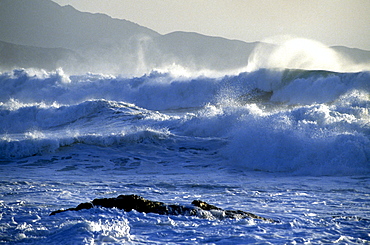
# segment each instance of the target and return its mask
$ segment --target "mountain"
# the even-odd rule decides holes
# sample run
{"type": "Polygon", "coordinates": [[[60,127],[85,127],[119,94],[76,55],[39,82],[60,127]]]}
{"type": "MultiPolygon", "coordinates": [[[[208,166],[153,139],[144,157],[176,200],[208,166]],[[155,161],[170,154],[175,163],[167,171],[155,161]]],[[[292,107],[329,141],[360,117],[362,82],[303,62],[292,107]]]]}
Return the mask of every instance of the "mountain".
{"type": "Polygon", "coordinates": [[[26,46],[30,46],[42,48],[62,48],[74,51],[85,58],[85,68],[98,71],[114,71],[118,72],[122,68],[124,72],[135,69],[137,60],[136,53],[137,53],[139,40],[144,37],[155,37],[160,35],[156,32],[126,20],[115,19],[103,14],[94,14],[81,12],[70,6],[61,6],[49,0],[0,0],[0,40],[9,43],[26,46]]]}
{"type": "Polygon", "coordinates": [[[31,68],[35,68],[49,70],[54,70],[60,67],[65,67],[68,69],[72,70],[76,64],[82,64],[85,62],[84,58],[74,51],[63,48],[44,48],[29,46],[22,45],[18,45],[0,41],[0,66],[1,70],[9,70],[21,67],[31,68]]]}
{"type": "Polygon", "coordinates": [[[355,63],[366,63],[366,64],[370,63],[370,51],[354,48],[350,48],[343,46],[332,46],[331,48],[335,50],[337,52],[342,55],[346,58],[349,59],[355,63]]]}
{"type": "Polygon", "coordinates": [[[165,35],[159,36],[153,39],[155,50],[159,50],[163,54],[167,54],[164,56],[158,56],[162,59],[160,62],[174,63],[179,64],[195,69],[209,69],[222,70],[233,69],[246,66],[248,63],[248,57],[258,43],[247,43],[236,40],[231,40],[219,37],[212,37],[190,32],[173,32],[165,35]]]}
{"type": "Polygon", "coordinates": [[[0,35],[2,41],[18,44],[47,48],[54,48],[58,47],[76,50],[102,46],[107,47],[111,45],[121,45],[130,42],[130,39],[135,36],[150,36],[154,37],[159,35],[157,32],[125,20],[114,19],[104,14],[96,14],[84,13],[77,10],[70,6],[66,6],[62,7],[50,0],[0,0],[0,24],[1,22],[0,35]]]}
{"type": "MultiPolygon", "coordinates": [[[[226,70],[239,69],[247,66],[249,55],[260,42],[250,43],[218,37],[212,37],[190,32],[174,32],[162,35],[150,29],[126,20],[112,18],[104,14],[94,14],[79,11],[70,6],[61,6],[50,0],[0,0],[0,63],[3,70],[15,67],[32,67],[50,70],[61,66],[69,73],[103,72],[117,74],[140,75],[150,71],[154,68],[161,68],[175,64],[192,69],[226,70]]],[[[344,56],[358,63],[365,62],[370,62],[370,52],[338,46],[333,48],[344,56]]]]}
{"type": "MultiPolygon", "coordinates": [[[[54,48],[62,48],[75,52],[84,59],[84,65],[77,66],[98,72],[134,73],[146,72],[154,67],[162,67],[167,65],[176,64],[197,69],[233,69],[246,66],[249,54],[256,44],[216,37],[210,37],[194,33],[176,32],[164,35],[126,20],[115,19],[103,14],[94,14],[81,12],[70,6],[61,6],[49,0],[0,0],[0,41],[17,45],[12,47],[12,51],[18,48],[16,55],[30,47],[44,48],[43,53],[47,48],[51,51],[50,56],[54,56],[54,48]]],[[[29,62],[20,62],[19,65],[29,64],[29,62]]],[[[35,60],[36,67],[42,64],[35,60]]],[[[29,51],[35,54],[34,50],[29,51]]]]}

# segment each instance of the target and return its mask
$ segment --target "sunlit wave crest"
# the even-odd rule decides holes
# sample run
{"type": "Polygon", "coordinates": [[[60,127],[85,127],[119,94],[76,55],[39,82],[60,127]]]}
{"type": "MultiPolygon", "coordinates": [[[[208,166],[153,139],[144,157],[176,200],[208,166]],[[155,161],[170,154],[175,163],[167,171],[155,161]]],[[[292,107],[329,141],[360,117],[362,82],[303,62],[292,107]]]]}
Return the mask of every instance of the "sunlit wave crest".
{"type": "Polygon", "coordinates": [[[293,38],[284,36],[282,37],[274,37],[265,40],[258,45],[251,54],[248,60],[248,65],[246,69],[249,73],[250,72],[263,68],[272,69],[294,69],[317,70],[324,70],[340,72],[355,72],[365,70],[369,68],[364,65],[356,65],[351,61],[341,55],[331,48],[317,41],[304,38],[293,38]]]}

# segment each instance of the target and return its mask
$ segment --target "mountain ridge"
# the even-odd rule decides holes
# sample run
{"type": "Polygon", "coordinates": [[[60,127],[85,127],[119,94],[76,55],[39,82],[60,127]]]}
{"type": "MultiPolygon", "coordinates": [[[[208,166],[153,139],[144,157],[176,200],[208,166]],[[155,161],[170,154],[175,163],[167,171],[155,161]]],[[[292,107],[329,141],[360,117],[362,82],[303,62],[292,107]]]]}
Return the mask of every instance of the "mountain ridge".
{"type": "Polygon", "coordinates": [[[141,33],[152,36],[160,34],[148,28],[147,28],[126,20],[114,19],[104,14],[95,14],[79,11],[70,6],[61,6],[50,0],[0,0],[0,22],[4,28],[0,28],[0,34],[2,41],[23,45],[27,45],[46,48],[63,48],[78,49],[83,45],[90,44],[93,40],[99,44],[104,42],[104,36],[109,36],[111,40],[119,43],[125,40],[125,36],[130,36],[141,33]],[[109,25],[110,28],[106,28],[105,24],[109,25]]]}
{"type": "MultiPolygon", "coordinates": [[[[55,69],[61,66],[69,72],[74,73],[98,72],[107,73],[141,74],[149,72],[154,68],[170,66],[174,64],[196,70],[235,70],[248,66],[248,58],[254,49],[260,42],[249,43],[238,40],[231,40],[223,37],[209,36],[193,32],[176,31],[162,35],[155,31],[127,20],[113,18],[105,14],[82,12],[69,5],[62,6],[50,0],[0,0],[0,39],[2,47],[0,54],[0,65],[3,69],[11,67],[29,67],[45,69],[55,69]]],[[[335,46],[335,50],[344,56],[358,63],[365,62],[370,62],[370,51],[349,48],[342,46],[335,46]]]]}
{"type": "Polygon", "coordinates": [[[0,41],[0,71],[3,70],[3,71],[15,69],[20,68],[32,68],[49,70],[54,70],[60,67],[65,67],[68,69],[70,69],[77,64],[81,64],[85,62],[85,59],[77,53],[71,50],[63,48],[45,48],[30,46],[13,44],[11,43],[0,41]]]}

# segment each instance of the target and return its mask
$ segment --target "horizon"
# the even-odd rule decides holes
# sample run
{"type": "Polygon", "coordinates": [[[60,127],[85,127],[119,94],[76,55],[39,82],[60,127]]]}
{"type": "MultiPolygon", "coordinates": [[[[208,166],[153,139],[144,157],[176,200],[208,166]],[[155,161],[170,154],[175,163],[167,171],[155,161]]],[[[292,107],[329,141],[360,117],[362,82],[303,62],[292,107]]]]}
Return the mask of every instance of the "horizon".
{"type": "Polygon", "coordinates": [[[344,46],[366,50],[370,50],[370,35],[368,31],[370,20],[370,1],[359,0],[351,1],[314,0],[309,2],[300,0],[294,1],[278,0],[273,2],[269,1],[243,0],[213,0],[211,6],[209,1],[199,1],[193,0],[185,2],[176,0],[149,1],[141,0],[111,0],[107,1],[87,0],[81,0],[77,2],[72,0],[51,0],[62,6],[69,5],[82,12],[97,13],[103,13],[113,18],[124,19],[151,29],[163,35],[177,31],[194,32],[209,36],[215,36],[247,42],[265,41],[274,38],[281,38],[281,36],[289,36],[318,41],[327,46],[344,46]]]}

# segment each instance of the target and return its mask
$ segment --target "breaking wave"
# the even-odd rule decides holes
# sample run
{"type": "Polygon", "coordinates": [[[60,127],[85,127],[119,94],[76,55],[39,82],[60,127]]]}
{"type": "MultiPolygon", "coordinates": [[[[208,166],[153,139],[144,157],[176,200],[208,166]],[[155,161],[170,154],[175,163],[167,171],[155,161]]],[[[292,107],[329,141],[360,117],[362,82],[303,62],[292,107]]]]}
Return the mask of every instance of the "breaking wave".
{"type": "Polygon", "coordinates": [[[0,157],[6,159],[20,158],[54,152],[66,146],[72,147],[77,144],[101,147],[108,147],[148,144],[162,145],[164,150],[171,148],[183,149],[182,144],[194,144],[191,148],[213,150],[223,161],[225,166],[249,171],[284,172],[300,174],[326,175],[361,174],[370,172],[370,72],[345,73],[319,70],[285,69],[260,69],[235,75],[189,77],[156,71],[144,76],[132,78],[94,74],[68,76],[61,70],[50,73],[20,69],[0,74],[0,107],[0,157]],[[224,143],[214,144],[214,140],[224,143]]]}

